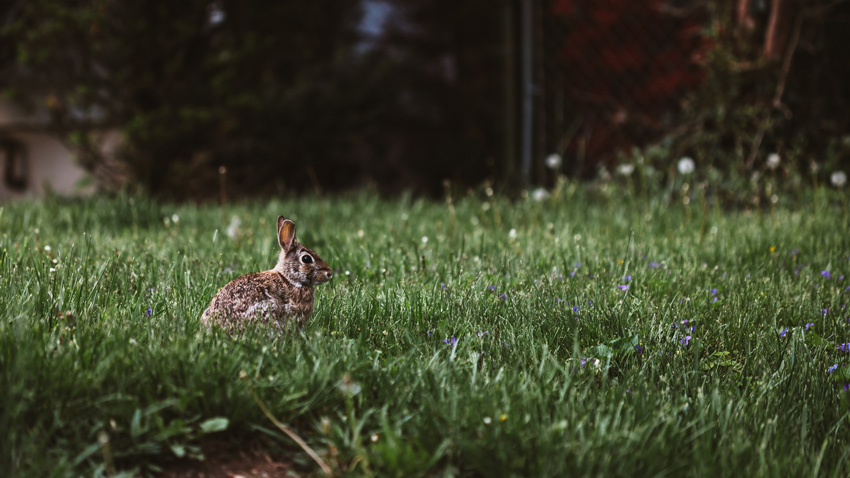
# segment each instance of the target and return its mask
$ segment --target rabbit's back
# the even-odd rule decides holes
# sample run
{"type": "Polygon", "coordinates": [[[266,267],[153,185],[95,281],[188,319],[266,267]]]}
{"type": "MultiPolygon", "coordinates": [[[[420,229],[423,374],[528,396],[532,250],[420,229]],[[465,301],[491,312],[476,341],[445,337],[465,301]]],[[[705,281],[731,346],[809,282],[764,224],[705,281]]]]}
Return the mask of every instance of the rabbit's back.
{"type": "Polygon", "coordinates": [[[208,326],[217,324],[228,329],[237,323],[256,320],[258,319],[264,322],[271,320],[277,321],[287,317],[294,317],[300,322],[312,313],[314,301],[312,287],[301,287],[289,281],[279,271],[271,270],[241,276],[226,284],[213,298],[202,317],[202,322],[208,326]]]}

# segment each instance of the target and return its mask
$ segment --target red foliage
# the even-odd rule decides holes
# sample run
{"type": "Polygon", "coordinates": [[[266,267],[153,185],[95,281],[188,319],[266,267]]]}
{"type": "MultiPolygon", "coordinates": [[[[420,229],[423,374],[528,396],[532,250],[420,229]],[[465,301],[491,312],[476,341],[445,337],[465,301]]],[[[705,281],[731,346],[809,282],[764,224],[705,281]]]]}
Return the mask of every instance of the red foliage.
{"type": "Polygon", "coordinates": [[[700,33],[702,26],[699,18],[669,14],[669,0],[552,0],[550,12],[563,20],[569,33],[565,37],[559,60],[564,73],[560,84],[549,86],[562,89],[584,110],[598,112],[601,108],[615,118],[605,124],[594,124],[591,137],[606,138],[598,147],[600,151],[587,152],[598,156],[647,140],[648,130],[658,130],[661,117],[677,107],[683,95],[700,85],[705,74],[702,64],[709,43],[700,33]],[[619,141],[611,141],[612,137],[620,137],[619,141]],[[601,131],[606,129],[617,129],[621,131],[601,131]]]}

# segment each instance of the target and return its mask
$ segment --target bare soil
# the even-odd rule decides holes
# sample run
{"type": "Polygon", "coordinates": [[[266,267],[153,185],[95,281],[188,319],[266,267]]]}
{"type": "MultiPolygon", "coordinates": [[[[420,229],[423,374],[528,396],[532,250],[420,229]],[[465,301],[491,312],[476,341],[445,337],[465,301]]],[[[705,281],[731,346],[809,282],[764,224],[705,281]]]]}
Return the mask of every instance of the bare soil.
{"type": "Polygon", "coordinates": [[[223,441],[212,441],[203,444],[202,448],[205,460],[201,461],[186,458],[163,465],[164,471],[159,475],[163,478],[263,478],[296,477],[302,476],[294,470],[292,464],[272,457],[257,446],[236,449],[234,444],[223,441]]]}

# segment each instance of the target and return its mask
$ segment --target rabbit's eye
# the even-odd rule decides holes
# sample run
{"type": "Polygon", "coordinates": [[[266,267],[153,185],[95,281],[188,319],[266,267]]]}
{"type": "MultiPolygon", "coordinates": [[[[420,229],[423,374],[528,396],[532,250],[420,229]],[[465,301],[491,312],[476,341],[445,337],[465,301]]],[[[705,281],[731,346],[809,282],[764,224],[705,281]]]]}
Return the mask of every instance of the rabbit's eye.
{"type": "Polygon", "coordinates": [[[301,262],[305,264],[308,264],[313,263],[313,259],[310,255],[306,254],[302,256],[301,257],[301,262]]]}

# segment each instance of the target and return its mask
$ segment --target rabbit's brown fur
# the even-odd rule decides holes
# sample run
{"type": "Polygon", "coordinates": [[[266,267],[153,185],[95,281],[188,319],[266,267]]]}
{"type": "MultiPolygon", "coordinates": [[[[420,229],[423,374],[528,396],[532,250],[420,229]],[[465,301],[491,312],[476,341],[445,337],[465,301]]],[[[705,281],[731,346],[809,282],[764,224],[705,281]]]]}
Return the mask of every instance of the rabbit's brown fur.
{"type": "Polygon", "coordinates": [[[201,322],[207,326],[218,325],[224,328],[232,329],[251,321],[259,319],[264,322],[272,321],[282,326],[286,318],[294,318],[300,325],[312,314],[314,307],[314,285],[323,283],[330,279],[333,275],[327,264],[313,251],[299,244],[295,238],[295,224],[281,215],[278,219],[278,238],[281,249],[278,262],[274,268],[270,270],[241,276],[231,281],[218,291],[203,314],[201,322]]]}

